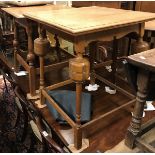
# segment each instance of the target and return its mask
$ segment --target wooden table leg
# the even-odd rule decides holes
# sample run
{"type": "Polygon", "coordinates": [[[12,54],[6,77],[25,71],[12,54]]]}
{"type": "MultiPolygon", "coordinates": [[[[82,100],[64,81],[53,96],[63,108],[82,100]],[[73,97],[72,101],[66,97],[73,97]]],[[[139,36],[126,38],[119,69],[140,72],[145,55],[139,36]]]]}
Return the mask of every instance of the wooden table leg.
{"type": "Polygon", "coordinates": [[[15,19],[13,19],[14,29],[14,38],[13,42],[14,52],[14,68],[15,72],[18,72],[18,65],[17,56],[19,45],[18,39],[19,35],[18,26],[16,22],[15,23],[15,19]]]}
{"type": "Polygon", "coordinates": [[[90,65],[89,61],[87,59],[83,58],[82,52],[84,52],[84,47],[83,47],[79,44],[77,45],[75,45],[75,50],[77,54],[77,57],[69,60],[69,75],[71,79],[75,81],[76,85],[76,127],[74,129],[74,145],[76,149],[80,149],[82,145],[82,129],[80,128],[81,126],[81,104],[82,86],[82,82],[88,79],[89,75],[90,65]]]}
{"type": "Polygon", "coordinates": [[[34,44],[34,50],[35,54],[39,56],[40,64],[40,103],[38,105],[39,108],[41,108],[45,106],[44,101],[44,99],[42,95],[42,90],[45,86],[44,75],[44,56],[45,56],[47,52],[49,52],[50,47],[50,43],[47,39],[46,34],[46,30],[41,27],[41,25],[39,25],[38,28],[39,38],[35,39],[34,44]]]}
{"type": "Polygon", "coordinates": [[[42,95],[42,92],[41,92],[44,87],[45,87],[44,74],[44,57],[42,56],[40,56],[39,60],[40,58],[40,100],[41,104],[44,104],[44,99],[42,95]]]}
{"type": "Polygon", "coordinates": [[[112,81],[115,85],[116,83],[116,77],[115,77],[117,66],[117,60],[118,46],[118,41],[116,37],[114,37],[113,41],[113,45],[112,58],[113,61],[111,66],[112,70],[112,81]]]}
{"type": "Polygon", "coordinates": [[[143,114],[144,106],[146,101],[148,85],[149,81],[149,72],[144,70],[140,69],[138,73],[137,82],[138,90],[137,94],[136,103],[134,109],[132,118],[131,123],[127,131],[126,137],[125,139],[125,143],[128,147],[132,148],[134,147],[134,143],[135,139],[138,135],[139,131],[140,133],[141,126],[141,122],[143,114]]]}
{"type": "Polygon", "coordinates": [[[145,51],[149,49],[150,48],[148,43],[144,41],[143,42],[144,30],[144,24],[140,24],[139,27],[139,32],[137,41],[133,43],[132,47],[132,51],[131,51],[133,54],[145,51]]]}
{"type": "Polygon", "coordinates": [[[73,130],[75,131],[74,138],[74,143],[76,148],[79,149],[81,148],[82,144],[82,133],[80,129],[81,123],[81,102],[82,88],[82,83],[78,82],[76,84],[76,125],[77,125],[75,129],[73,130]]]}
{"type": "Polygon", "coordinates": [[[28,25],[26,29],[26,31],[28,38],[28,51],[27,60],[29,64],[29,84],[30,94],[32,97],[36,95],[36,70],[34,64],[35,57],[33,49],[34,49],[33,45],[32,32],[32,28],[31,21],[29,20],[27,21],[28,25]]]}
{"type": "Polygon", "coordinates": [[[95,84],[95,71],[94,66],[95,56],[97,49],[97,43],[95,40],[93,43],[92,41],[89,45],[90,61],[89,59],[90,63],[90,84],[93,85],[95,84]]]}
{"type": "Polygon", "coordinates": [[[60,45],[59,41],[58,36],[56,33],[54,37],[55,41],[55,47],[58,59],[59,63],[61,60],[61,56],[60,45]]]}

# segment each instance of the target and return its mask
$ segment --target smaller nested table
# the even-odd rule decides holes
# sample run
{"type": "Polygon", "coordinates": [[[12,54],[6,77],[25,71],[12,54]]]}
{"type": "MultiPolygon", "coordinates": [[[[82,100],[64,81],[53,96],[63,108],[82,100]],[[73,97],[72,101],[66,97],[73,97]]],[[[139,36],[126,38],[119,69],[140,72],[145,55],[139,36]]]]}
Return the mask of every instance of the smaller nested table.
{"type": "Polygon", "coordinates": [[[131,123],[127,131],[125,142],[128,147],[133,148],[135,145],[142,148],[142,150],[144,150],[148,152],[155,152],[155,148],[143,141],[142,140],[140,137],[145,133],[151,129],[153,127],[155,127],[155,117],[146,123],[147,124],[142,125],[142,122],[141,124],[144,108],[144,104],[145,104],[148,93],[148,88],[151,76],[151,75],[155,73],[155,49],[151,49],[151,50],[146,51],[136,54],[129,56],[128,57],[128,62],[137,69],[137,91],[136,104],[135,104],[132,118],[131,123]]]}
{"type": "MultiPolygon", "coordinates": [[[[66,9],[70,8],[70,7],[63,5],[55,5],[47,4],[49,5],[36,6],[22,7],[18,7],[2,8],[1,10],[8,14],[12,19],[13,17],[14,35],[14,39],[13,43],[14,49],[14,68],[17,73],[18,71],[18,63],[23,66],[26,71],[28,72],[29,76],[29,89],[30,95],[31,97],[35,97],[36,93],[36,74],[40,73],[39,72],[39,68],[36,68],[35,65],[34,61],[35,59],[35,55],[33,49],[33,42],[35,38],[34,39],[33,33],[36,32],[37,28],[37,24],[33,21],[25,18],[23,14],[28,13],[33,13],[37,14],[40,12],[45,11],[43,10],[50,11],[52,14],[52,11],[59,9],[66,9]],[[26,60],[20,55],[19,50],[20,50],[19,47],[19,25],[26,29],[26,31],[28,39],[28,47],[27,60],[26,60]]],[[[57,50],[60,46],[57,37],[56,38],[56,44],[57,50]]],[[[47,66],[45,70],[49,70],[50,66],[47,66]]]]}

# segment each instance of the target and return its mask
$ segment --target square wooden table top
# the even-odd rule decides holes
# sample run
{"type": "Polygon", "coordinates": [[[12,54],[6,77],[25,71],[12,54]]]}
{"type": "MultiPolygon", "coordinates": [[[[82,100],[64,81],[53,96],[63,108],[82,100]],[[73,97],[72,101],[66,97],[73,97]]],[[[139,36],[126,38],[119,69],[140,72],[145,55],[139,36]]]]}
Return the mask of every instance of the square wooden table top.
{"type": "Polygon", "coordinates": [[[142,67],[143,68],[147,70],[149,70],[155,72],[155,49],[151,49],[140,53],[128,56],[128,61],[136,66],[142,67]]]}
{"type": "Polygon", "coordinates": [[[78,34],[82,33],[84,34],[89,32],[96,31],[96,32],[102,30],[114,28],[125,26],[132,24],[142,23],[151,20],[155,19],[155,14],[153,13],[135,11],[118,9],[102,7],[92,6],[93,7],[72,8],[71,9],[55,10],[51,12],[50,10],[46,10],[41,12],[34,12],[36,11],[24,13],[25,16],[35,21],[39,21],[41,23],[46,24],[51,27],[55,28],[59,30],[62,30],[70,34],[78,34]]]}
{"type": "Polygon", "coordinates": [[[56,5],[48,4],[46,5],[33,6],[21,7],[15,7],[5,8],[1,8],[1,9],[11,15],[16,18],[26,18],[22,15],[25,13],[34,13],[42,11],[46,10],[44,11],[50,11],[60,9],[64,9],[71,8],[65,5],[56,5]]]}

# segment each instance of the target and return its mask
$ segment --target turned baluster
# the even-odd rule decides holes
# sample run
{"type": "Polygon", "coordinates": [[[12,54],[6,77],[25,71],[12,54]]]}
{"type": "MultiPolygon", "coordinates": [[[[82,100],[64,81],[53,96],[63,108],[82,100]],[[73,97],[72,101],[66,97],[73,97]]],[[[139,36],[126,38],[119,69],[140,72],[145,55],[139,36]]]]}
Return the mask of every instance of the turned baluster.
{"type": "Polygon", "coordinates": [[[69,60],[69,75],[71,79],[75,81],[76,85],[76,127],[74,129],[74,144],[76,149],[80,149],[82,145],[82,132],[80,126],[81,128],[81,107],[82,89],[82,85],[83,81],[87,80],[89,76],[90,65],[88,60],[84,58],[83,57],[81,51],[76,51],[77,55],[77,57],[69,60]]]}
{"type": "Polygon", "coordinates": [[[131,51],[133,54],[142,52],[143,51],[148,50],[150,48],[148,43],[144,41],[143,42],[144,30],[144,26],[146,25],[142,24],[139,24],[139,30],[138,37],[137,41],[132,44],[131,51]]]}
{"type": "Polygon", "coordinates": [[[35,61],[35,57],[33,49],[34,49],[33,45],[32,32],[32,24],[30,20],[27,21],[28,25],[26,29],[26,31],[28,38],[28,49],[27,60],[30,68],[29,69],[29,84],[30,92],[31,96],[37,95],[36,94],[36,90],[35,92],[36,88],[36,85],[35,87],[36,82],[35,78],[36,76],[34,62],[35,61]]]}
{"type": "Polygon", "coordinates": [[[126,135],[125,142],[128,147],[132,148],[134,147],[134,143],[135,139],[140,131],[141,127],[141,122],[143,114],[144,107],[146,100],[148,88],[149,78],[149,72],[141,69],[142,70],[139,70],[137,79],[138,93],[137,91],[136,103],[134,109],[132,118],[131,123],[129,127],[126,135]]]}
{"type": "Polygon", "coordinates": [[[14,52],[14,68],[15,72],[18,72],[18,64],[17,57],[19,45],[18,38],[19,34],[17,22],[16,24],[15,19],[13,19],[14,29],[14,38],[13,42],[14,52]]]}
{"type": "Polygon", "coordinates": [[[39,56],[40,66],[40,103],[43,104],[44,104],[44,100],[41,94],[42,89],[45,87],[44,74],[44,57],[49,50],[50,48],[50,43],[47,39],[46,34],[46,30],[41,27],[41,25],[39,25],[38,28],[39,38],[35,39],[34,42],[34,50],[35,54],[39,56]]]}
{"type": "Polygon", "coordinates": [[[90,84],[93,85],[95,84],[95,72],[94,65],[95,57],[98,45],[97,47],[97,41],[93,41],[95,42],[91,42],[89,45],[90,60],[90,84]]]}
{"type": "Polygon", "coordinates": [[[59,41],[58,36],[56,33],[54,37],[55,41],[55,47],[57,55],[58,60],[60,63],[61,59],[61,54],[60,49],[60,45],[59,41]]]}
{"type": "Polygon", "coordinates": [[[118,48],[118,38],[117,40],[116,36],[114,36],[113,41],[113,46],[112,57],[112,61],[113,61],[111,66],[112,70],[112,81],[115,85],[116,83],[116,77],[115,77],[117,66],[117,62],[118,48]]]}

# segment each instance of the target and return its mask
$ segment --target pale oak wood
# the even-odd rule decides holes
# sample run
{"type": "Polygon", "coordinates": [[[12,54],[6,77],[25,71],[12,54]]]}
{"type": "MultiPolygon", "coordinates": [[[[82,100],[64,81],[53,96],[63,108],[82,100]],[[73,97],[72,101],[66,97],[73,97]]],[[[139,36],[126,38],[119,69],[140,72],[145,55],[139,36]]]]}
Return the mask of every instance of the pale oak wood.
{"type": "Polygon", "coordinates": [[[47,5],[39,6],[23,7],[15,7],[5,8],[1,8],[1,9],[11,15],[16,18],[25,18],[23,14],[25,13],[29,13],[33,12],[36,13],[41,11],[41,12],[45,10],[48,11],[49,11],[66,8],[70,8],[70,7],[63,5],[55,5],[49,4],[47,5]]]}
{"type": "Polygon", "coordinates": [[[57,29],[63,29],[63,31],[74,34],[76,34],[83,33],[81,34],[89,33],[93,31],[105,30],[110,28],[114,28],[131,24],[135,24],[140,22],[144,22],[155,19],[155,14],[153,13],[140,12],[127,10],[118,9],[102,7],[92,6],[92,7],[72,8],[70,9],[56,10],[51,13],[51,11],[44,11],[36,13],[35,12],[31,12],[24,14],[27,17],[31,19],[36,20],[54,27],[57,27],[57,29]]]}
{"type": "MultiPolygon", "coordinates": [[[[74,48],[78,58],[82,58],[82,53],[84,52],[84,48],[89,44],[87,43],[93,40],[102,40],[106,39],[108,40],[117,39],[124,36],[129,33],[134,32],[138,34],[141,39],[144,33],[144,22],[155,19],[155,14],[149,13],[136,12],[132,11],[118,9],[114,9],[102,7],[84,7],[82,8],[75,8],[59,10],[54,10],[51,14],[51,11],[42,11],[37,14],[31,13],[24,14],[26,17],[40,24],[43,28],[55,33],[67,40],[69,40],[74,43],[74,48]]],[[[74,132],[75,136],[74,143],[76,149],[80,149],[82,140],[81,136],[77,136],[82,133],[81,127],[79,128],[77,122],[76,127],[74,132]]],[[[81,89],[77,95],[80,100],[81,89]]],[[[78,107],[80,104],[79,99],[77,103],[78,107]]],[[[49,100],[51,103],[52,104],[52,100],[49,100]]],[[[90,124],[93,120],[89,122],[90,124]]],[[[61,115],[64,112],[62,111],[61,115]]],[[[45,94],[43,94],[45,98],[45,94]]],[[[68,119],[65,120],[68,121],[68,119]]]]}
{"type": "MultiPolygon", "coordinates": [[[[13,17],[14,21],[15,32],[16,32],[18,31],[17,24],[18,26],[18,24],[26,29],[26,31],[28,38],[28,51],[27,60],[29,65],[28,66],[26,60],[24,60],[21,56],[19,60],[19,54],[17,58],[17,48],[18,40],[16,36],[17,33],[15,33],[14,38],[15,41],[13,42],[15,43],[14,46],[15,51],[14,54],[15,55],[14,59],[14,63],[15,67],[13,68],[17,68],[17,62],[18,62],[23,65],[24,68],[28,71],[29,71],[29,81],[30,95],[34,97],[36,94],[36,88],[35,83],[36,77],[36,69],[34,65],[34,58],[35,58],[33,50],[33,44],[32,35],[32,31],[34,31],[33,27],[37,25],[36,24],[31,22],[31,21],[27,19],[22,15],[25,13],[29,12],[34,12],[36,13],[40,11],[41,13],[43,10],[50,11],[58,9],[61,9],[70,8],[70,7],[63,5],[56,5],[48,4],[48,5],[23,7],[18,7],[2,8],[3,11],[13,17]]],[[[50,69],[50,66],[49,67],[50,69]]]]}

